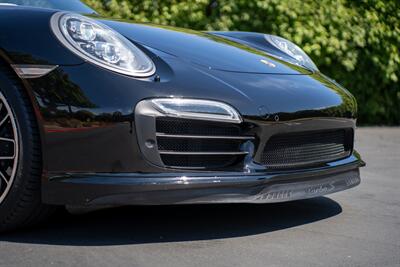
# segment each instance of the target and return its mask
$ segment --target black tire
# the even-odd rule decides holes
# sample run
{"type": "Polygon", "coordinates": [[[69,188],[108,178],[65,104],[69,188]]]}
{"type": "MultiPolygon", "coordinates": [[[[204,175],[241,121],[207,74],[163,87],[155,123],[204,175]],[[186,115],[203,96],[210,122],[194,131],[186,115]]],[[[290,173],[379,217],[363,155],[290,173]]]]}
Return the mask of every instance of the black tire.
{"type": "MultiPolygon", "coordinates": [[[[42,163],[41,145],[39,132],[35,115],[31,102],[26,92],[22,87],[21,81],[16,77],[12,70],[0,62],[0,91],[2,97],[6,99],[14,117],[15,124],[17,131],[18,139],[15,144],[18,144],[18,150],[17,163],[12,182],[8,190],[7,194],[3,195],[3,199],[0,205],[0,232],[9,231],[17,228],[31,226],[41,222],[49,216],[55,209],[54,207],[41,204],[41,185],[42,163]]],[[[2,184],[6,186],[7,182],[2,184]]]]}

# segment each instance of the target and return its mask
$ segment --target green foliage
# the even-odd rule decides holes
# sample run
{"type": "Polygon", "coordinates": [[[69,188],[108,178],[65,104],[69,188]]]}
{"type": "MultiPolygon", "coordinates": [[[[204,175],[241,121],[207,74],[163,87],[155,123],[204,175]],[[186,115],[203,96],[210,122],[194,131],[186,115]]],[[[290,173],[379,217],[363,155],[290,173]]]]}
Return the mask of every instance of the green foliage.
{"type": "Polygon", "coordinates": [[[359,105],[359,121],[363,124],[400,124],[400,2],[396,0],[321,0],[317,1],[305,0],[227,0],[211,1],[219,4],[210,9],[210,0],[84,0],[90,5],[104,15],[119,18],[129,19],[140,22],[151,22],[159,24],[183,27],[200,30],[236,30],[269,33],[279,35],[293,41],[305,50],[316,63],[322,72],[335,79],[349,89],[357,98],[359,105]]]}

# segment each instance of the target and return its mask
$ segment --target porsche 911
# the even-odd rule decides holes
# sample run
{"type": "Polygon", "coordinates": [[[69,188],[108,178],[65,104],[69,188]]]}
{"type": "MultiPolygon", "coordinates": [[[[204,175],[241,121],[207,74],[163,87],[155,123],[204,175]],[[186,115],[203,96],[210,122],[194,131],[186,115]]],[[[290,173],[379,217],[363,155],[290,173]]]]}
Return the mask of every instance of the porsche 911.
{"type": "Polygon", "coordinates": [[[223,203],[275,203],[316,197],[352,188],[360,183],[359,168],[365,164],[354,149],[357,108],[356,100],[346,89],[320,72],[308,55],[294,43],[281,37],[263,33],[228,31],[202,32],[186,29],[105,18],[78,0],[63,1],[49,0],[0,0],[0,232],[39,223],[57,207],[63,206],[72,212],[127,205],[165,205],[223,203]]]}

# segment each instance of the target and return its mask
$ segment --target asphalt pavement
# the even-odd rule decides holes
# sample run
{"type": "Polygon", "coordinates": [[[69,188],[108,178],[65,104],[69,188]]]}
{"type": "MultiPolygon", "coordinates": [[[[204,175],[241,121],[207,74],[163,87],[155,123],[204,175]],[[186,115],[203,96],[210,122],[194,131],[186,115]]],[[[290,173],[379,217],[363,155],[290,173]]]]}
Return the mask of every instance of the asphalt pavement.
{"type": "Polygon", "coordinates": [[[356,147],[368,165],[361,170],[362,184],[356,188],[324,197],[302,201],[277,204],[259,205],[210,205],[154,207],[131,207],[100,211],[83,215],[69,215],[61,212],[46,224],[39,228],[0,235],[0,266],[153,266],[173,267],[188,266],[353,266],[400,266],[400,128],[362,128],[357,130],[356,147]]]}

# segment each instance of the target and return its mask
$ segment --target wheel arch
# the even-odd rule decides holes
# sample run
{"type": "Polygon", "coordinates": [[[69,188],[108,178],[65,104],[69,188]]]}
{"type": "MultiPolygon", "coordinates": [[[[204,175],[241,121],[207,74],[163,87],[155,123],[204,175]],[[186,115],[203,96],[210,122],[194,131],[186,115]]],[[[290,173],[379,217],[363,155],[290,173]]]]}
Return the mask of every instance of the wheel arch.
{"type": "Polygon", "coordinates": [[[30,104],[34,113],[35,121],[39,131],[39,137],[41,145],[42,165],[43,175],[47,169],[47,166],[45,166],[46,161],[45,158],[46,158],[44,146],[45,142],[44,126],[43,125],[40,112],[39,107],[33,94],[33,90],[31,89],[30,85],[26,80],[19,78],[11,66],[13,63],[12,61],[3,50],[0,49],[0,88],[7,88],[11,91],[14,86],[12,81],[17,82],[19,86],[23,89],[24,93],[28,96],[30,104]]]}
{"type": "Polygon", "coordinates": [[[50,20],[53,14],[57,12],[56,10],[24,7],[0,7],[0,87],[4,86],[13,87],[12,83],[6,80],[17,81],[19,85],[27,95],[33,110],[38,128],[42,151],[42,155],[43,173],[46,174],[47,167],[46,152],[44,148],[46,142],[45,138],[43,121],[38,103],[34,95],[34,90],[29,79],[23,79],[18,76],[11,65],[79,65],[84,62],[73,53],[64,47],[55,37],[50,27],[50,20]]]}

